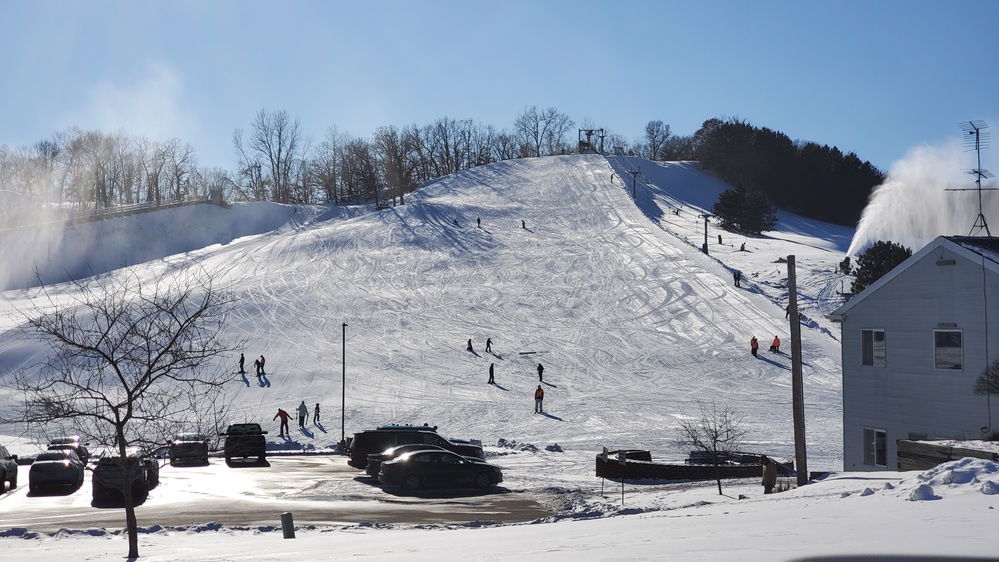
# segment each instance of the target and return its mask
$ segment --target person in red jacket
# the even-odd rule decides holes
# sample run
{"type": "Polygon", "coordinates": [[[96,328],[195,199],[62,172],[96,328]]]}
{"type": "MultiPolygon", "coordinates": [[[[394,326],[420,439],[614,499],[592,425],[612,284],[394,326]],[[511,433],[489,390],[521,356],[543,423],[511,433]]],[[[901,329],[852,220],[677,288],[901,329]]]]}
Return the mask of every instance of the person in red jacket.
{"type": "Polygon", "coordinates": [[[273,419],[278,419],[280,416],[280,435],[283,437],[290,437],[290,432],[289,428],[288,421],[291,416],[284,410],[279,408],[278,412],[273,419]]]}
{"type": "Polygon", "coordinates": [[[535,392],[535,413],[543,413],[543,405],[544,391],[539,384],[535,392]]]}
{"type": "Polygon", "coordinates": [[[756,339],[754,335],[751,339],[750,343],[751,347],[751,354],[755,357],[757,357],[758,349],[759,346],[757,338],[756,339]]]}

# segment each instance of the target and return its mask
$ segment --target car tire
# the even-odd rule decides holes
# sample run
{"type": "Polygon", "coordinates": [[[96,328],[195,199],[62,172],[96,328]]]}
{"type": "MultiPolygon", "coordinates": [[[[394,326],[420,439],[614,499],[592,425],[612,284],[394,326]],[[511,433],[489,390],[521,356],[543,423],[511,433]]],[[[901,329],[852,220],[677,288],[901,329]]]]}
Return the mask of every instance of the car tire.
{"type": "Polygon", "coordinates": [[[421,482],[419,476],[415,474],[411,474],[404,477],[403,484],[406,489],[413,490],[418,490],[421,486],[421,482]]]}
{"type": "Polygon", "coordinates": [[[6,474],[7,473],[4,472],[0,473],[0,494],[4,493],[7,491],[6,484],[6,474]]]}
{"type": "Polygon", "coordinates": [[[475,484],[477,488],[483,489],[488,487],[492,485],[492,477],[488,473],[484,472],[479,472],[475,477],[475,484]]]}

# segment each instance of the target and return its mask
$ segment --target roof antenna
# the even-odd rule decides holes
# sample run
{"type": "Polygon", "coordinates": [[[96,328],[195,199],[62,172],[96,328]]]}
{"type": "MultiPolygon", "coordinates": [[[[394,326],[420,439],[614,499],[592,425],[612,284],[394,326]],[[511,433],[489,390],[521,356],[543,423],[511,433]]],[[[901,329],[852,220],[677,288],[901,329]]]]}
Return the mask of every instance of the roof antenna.
{"type": "Polygon", "coordinates": [[[989,179],[995,176],[981,167],[981,148],[989,148],[990,133],[984,130],[989,127],[984,121],[974,120],[958,124],[964,132],[964,144],[966,151],[975,150],[977,154],[977,168],[972,170],[965,170],[969,174],[975,176],[976,188],[950,188],[945,191],[978,191],[979,213],[969,233],[970,237],[977,231],[984,229],[988,237],[992,237],[983,212],[982,191],[999,190],[998,188],[982,187],[981,182],[982,178],[989,179]]]}

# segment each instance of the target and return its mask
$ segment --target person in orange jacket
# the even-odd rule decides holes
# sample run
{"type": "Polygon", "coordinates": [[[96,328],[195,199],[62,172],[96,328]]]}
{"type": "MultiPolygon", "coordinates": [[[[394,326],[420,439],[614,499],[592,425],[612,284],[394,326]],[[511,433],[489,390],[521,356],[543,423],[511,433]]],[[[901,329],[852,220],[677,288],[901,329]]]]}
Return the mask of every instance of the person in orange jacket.
{"type": "Polygon", "coordinates": [[[535,392],[535,413],[543,413],[543,407],[544,391],[541,385],[539,384],[535,392]]]}
{"type": "Polygon", "coordinates": [[[779,348],[781,343],[779,337],[775,335],[772,345],[770,350],[775,353],[779,353],[780,352],[779,348]]]}
{"type": "Polygon", "coordinates": [[[759,346],[757,338],[756,339],[754,335],[751,339],[750,343],[751,347],[751,354],[755,357],[757,357],[758,349],[759,346]]]}

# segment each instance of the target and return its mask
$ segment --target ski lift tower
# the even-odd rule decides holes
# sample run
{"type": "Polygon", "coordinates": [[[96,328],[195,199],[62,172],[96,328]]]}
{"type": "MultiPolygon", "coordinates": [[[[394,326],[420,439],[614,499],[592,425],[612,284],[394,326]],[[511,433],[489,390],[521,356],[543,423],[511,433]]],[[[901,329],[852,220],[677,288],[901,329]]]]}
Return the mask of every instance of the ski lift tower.
{"type": "Polygon", "coordinates": [[[580,154],[593,153],[599,154],[603,153],[603,143],[605,136],[604,129],[578,129],[578,150],[580,154]],[[594,136],[600,143],[596,146],[594,146],[594,136]],[[585,141],[583,138],[585,135],[585,141]]]}
{"type": "Polygon", "coordinates": [[[974,150],[977,155],[977,168],[965,172],[974,176],[976,188],[950,188],[946,191],[978,191],[979,212],[969,234],[970,237],[977,231],[985,230],[987,237],[992,237],[983,212],[982,191],[995,191],[999,189],[991,187],[982,187],[982,179],[989,179],[995,176],[981,167],[981,148],[989,148],[990,133],[984,130],[989,127],[984,121],[975,120],[959,124],[964,134],[964,144],[967,151],[974,150]]]}

